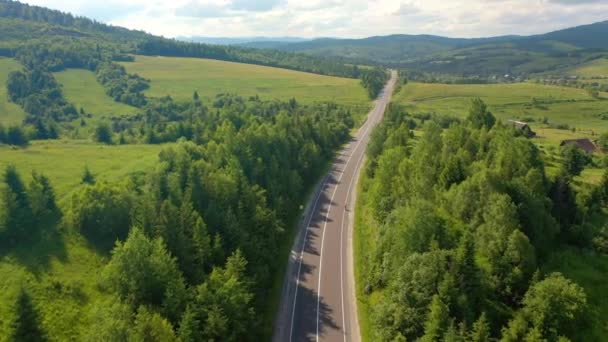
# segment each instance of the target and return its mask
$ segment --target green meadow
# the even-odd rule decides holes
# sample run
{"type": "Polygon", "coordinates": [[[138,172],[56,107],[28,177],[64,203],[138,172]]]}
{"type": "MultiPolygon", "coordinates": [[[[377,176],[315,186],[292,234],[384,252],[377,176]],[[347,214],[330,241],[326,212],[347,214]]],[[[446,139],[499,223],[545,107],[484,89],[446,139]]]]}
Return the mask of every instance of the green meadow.
{"type": "Polygon", "coordinates": [[[590,78],[595,77],[608,77],[608,58],[602,58],[586,63],[574,68],[569,69],[566,73],[572,75],[590,78]]]}
{"type": "Polygon", "coordinates": [[[403,87],[395,97],[394,101],[405,106],[410,113],[432,113],[457,116],[462,118],[467,115],[471,99],[479,97],[487,104],[492,112],[500,119],[504,121],[511,119],[527,120],[542,140],[557,144],[563,139],[567,139],[579,137],[588,137],[592,138],[598,134],[608,131],[608,120],[601,119],[608,116],[608,110],[607,101],[592,98],[587,91],[582,89],[527,83],[477,85],[460,85],[411,83],[403,87]],[[563,130],[555,129],[555,125],[567,125],[569,129],[563,130]],[[548,120],[549,124],[542,123],[544,118],[548,120]]]}
{"type": "Polygon", "coordinates": [[[17,124],[21,122],[25,116],[25,114],[21,108],[21,107],[9,101],[7,93],[6,84],[7,79],[10,72],[21,70],[21,66],[17,61],[13,59],[0,57],[0,124],[4,125],[17,124]]]}
{"type": "Polygon", "coordinates": [[[82,69],[70,69],[53,74],[58,82],[62,85],[62,89],[67,100],[79,109],[83,108],[86,114],[91,114],[91,120],[96,122],[105,118],[133,114],[137,112],[137,108],[124,104],[115,101],[106,94],[102,86],[98,83],[94,72],[82,69]]]}
{"type": "Polygon", "coordinates": [[[323,101],[332,101],[340,104],[368,108],[369,102],[366,93],[359,80],[326,76],[270,67],[205,59],[185,58],[136,56],[135,61],[122,63],[129,73],[136,73],[151,80],[151,88],[146,92],[146,96],[159,97],[169,95],[177,100],[190,100],[195,90],[205,99],[210,100],[218,93],[233,93],[244,96],[252,96],[257,95],[265,99],[284,99],[295,98],[299,101],[308,103],[323,101]]]}
{"type": "Polygon", "coordinates": [[[83,140],[46,140],[42,141],[33,141],[30,146],[21,149],[0,145],[0,171],[8,165],[14,165],[27,183],[33,170],[42,173],[50,178],[60,203],[74,190],[80,186],[83,169],[87,165],[99,181],[106,181],[113,182],[122,180],[126,176],[131,173],[147,170],[153,167],[158,159],[158,154],[165,145],[103,145],[83,140]]]}

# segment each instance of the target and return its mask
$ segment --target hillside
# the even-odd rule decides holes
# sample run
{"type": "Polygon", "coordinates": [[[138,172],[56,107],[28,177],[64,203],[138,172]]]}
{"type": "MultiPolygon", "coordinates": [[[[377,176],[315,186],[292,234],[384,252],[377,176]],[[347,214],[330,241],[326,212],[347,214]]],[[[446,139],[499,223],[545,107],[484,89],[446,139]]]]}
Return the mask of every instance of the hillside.
{"type": "Polygon", "coordinates": [[[67,13],[36,6],[32,6],[11,0],[0,0],[0,31],[4,33],[0,39],[0,56],[11,56],[19,53],[19,49],[26,41],[60,41],[65,44],[72,44],[76,41],[87,43],[101,44],[111,52],[113,58],[125,58],[121,54],[136,53],[146,55],[157,55],[207,58],[274,66],[317,73],[356,78],[359,73],[351,66],[347,66],[339,61],[318,57],[274,51],[265,51],[233,46],[229,47],[209,44],[183,42],[151,35],[146,33],[108,25],[82,17],[77,17],[67,13]]]}
{"type": "Polygon", "coordinates": [[[324,102],[333,102],[344,105],[367,109],[369,102],[365,93],[358,80],[319,75],[269,67],[246,64],[205,59],[137,56],[134,61],[121,63],[129,73],[138,74],[151,80],[151,87],[144,92],[148,96],[157,98],[168,95],[179,101],[190,100],[194,90],[208,102],[212,101],[215,95],[223,93],[234,93],[244,96],[259,96],[264,99],[287,99],[294,98],[305,103],[324,102]]]}
{"type": "Polygon", "coordinates": [[[507,73],[520,75],[544,72],[582,63],[608,54],[608,43],[605,38],[608,33],[608,21],[532,36],[508,36],[470,39],[452,38],[424,35],[396,35],[358,39],[319,39],[307,42],[293,43],[269,44],[262,42],[248,43],[244,46],[263,48],[272,48],[284,51],[304,53],[315,56],[329,56],[343,58],[361,63],[378,64],[401,68],[408,68],[420,71],[466,75],[499,75],[507,73]]]}
{"type": "Polygon", "coordinates": [[[388,36],[380,36],[361,39],[343,39],[325,38],[304,42],[292,43],[288,42],[276,43],[260,41],[240,44],[247,47],[264,48],[275,48],[280,50],[304,53],[317,56],[328,56],[344,58],[351,60],[380,63],[393,65],[461,47],[483,43],[498,42],[506,40],[515,39],[515,37],[503,37],[472,39],[449,38],[429,35],[392,35],[388,36]]]}

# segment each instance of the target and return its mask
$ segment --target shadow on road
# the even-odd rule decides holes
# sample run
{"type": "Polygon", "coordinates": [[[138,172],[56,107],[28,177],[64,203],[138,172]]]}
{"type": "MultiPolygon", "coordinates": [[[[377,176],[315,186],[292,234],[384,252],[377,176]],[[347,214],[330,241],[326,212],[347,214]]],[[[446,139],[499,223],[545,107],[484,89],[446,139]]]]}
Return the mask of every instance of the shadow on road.
{"type": "MultiPolygon", "coordinates": [[[[316,319],[317,313],[317,301],[318,297],[316,291],[301,287],[298,293],[298,308],[294,322],[293,341],[316,341],[317,325],[316,319]]],[[[332,311],[324,301],[322,297],[319,303],[319,337],[323,336],[327,329],[341,329],[332,319],[332,311]]]]}

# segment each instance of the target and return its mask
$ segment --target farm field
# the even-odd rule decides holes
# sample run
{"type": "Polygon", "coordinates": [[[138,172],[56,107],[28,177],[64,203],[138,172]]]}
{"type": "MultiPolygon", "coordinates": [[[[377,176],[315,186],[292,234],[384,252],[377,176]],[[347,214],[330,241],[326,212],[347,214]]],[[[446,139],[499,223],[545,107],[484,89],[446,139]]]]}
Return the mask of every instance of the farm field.
{"type": "Polygon", "coordinates": [[[567,70],[566,74],[575,76],[579,76],[588,78],[595,77],[608,77],[608,59],[604,58],[605,59],[599,59],[586,63],[574,68],[567,70]]]}
{"type": "Polygon", "coordinates": [[[59,202],[65,200],[73,190],[80,186],[81,177],[85,164],[94,173],[98,181],[119,181],[130,173],[147,170],[157,162],[159,153],[165,145],[116,145],[112,146],[102,145],[82,140],[48,140],[44,141],[33,141],[31,145],[23,150],[0,145],[0,171],[8,165],[14,165],[27,184],[31,178],[30,176],[32,171],[43,173],[49,177],[57,195],[59,202]]]}
{"type": "Polygon", "coordinates": [[[13,59],[0,57],[0,124],[4,125],[17,124],[21,122],[25,116],[25,114],[21,108],[21,107],[9,101],[7,94],[6,83],[8,76],[10,72],[21,70],[21,66],[17,61],[13,59]]]}
{"type": "Polygon", "coordinates": [[[54,75],[58,82],[62,85],[62,89],[67,100],[74,105],[78,109],[83,108],[86,114],[91,114],[91,121],[96,122],[102,119],[117,116],[134,114],[137,110],[137,108],[124,104],[115,101],[105,93],[104,89],[97,81],[95,75],[92,71],[81,69],[69,69],[64,71],[55,73],[54,75]]]}
{"type": "Polygon", "coordinates": [[[530,83],[475,85],[458,85],[410,83],[402,88],[395,98],[396,102],[404,106],[411,114],[422,113],[432,113],[458,116],[462,118],[466,116],[472,98],[479,97],[488,105],[490,110],[500,119],[504,121],[511,119],[523,119],[530,121],[530,125],[539,135],[541,139],[545,139],[551,143],[558,143],[563,139],[570,139],[578,137],[591,137],[608,130],[608,120],[602,120],[602,114],[608,114],[608,108],[605,101],[592,98],[586,91],[581,89],[542,85],[530,83]],[[575,132],[568,130],[559,130],[551,127],[559,124],[566,125],[571,129],[576,128],[575,132]],[[552,126],[541,123],[545,117],[552,126]]]}
{"type": "Polygon", "coordinates": [[[370,106],[366,93],[359,80],[326,76],[270,67],[205,59],[137,56],[135,62],[128,62],[122,63],[129,73],[136,73],[151,80],[151,88],[145,92],[147,96],[158,97],[169,95],[177,100],[190,100],[195,90],[203,98],[209,100],[219,93],[233,93],[244,96],[252,96],[257,95],[266,99],[284,99],[295,98],[299,101],[308,103],[324,101],[332,101],[340,104],[360,107],[366,109],[370,106]]]}

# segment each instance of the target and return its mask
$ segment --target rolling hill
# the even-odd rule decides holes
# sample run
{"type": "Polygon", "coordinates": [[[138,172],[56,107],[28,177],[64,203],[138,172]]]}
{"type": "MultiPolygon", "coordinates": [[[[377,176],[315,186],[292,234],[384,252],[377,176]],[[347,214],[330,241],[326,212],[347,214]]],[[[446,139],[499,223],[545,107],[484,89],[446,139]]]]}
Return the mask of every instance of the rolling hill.
{"type": "Polygon", "coordinates": [[[608,54],[608,42],[605,38],[608,33],[608,21],[531,36],[507,36],[469,39],[461,38],[451,38],[427,35],[395,35],[357,39],[319,39],[307,42],[291,43],[275,43],[255,42],[242,44],[247,47],[272,48],[284,51],[303,53],[315,56],[329,56],[366,64],[377,64],[400,68],[414,69],[428,72],[445,73],[464,75],[486,75],[507,73],[521,75],[543,72],[580,64],[608,54]]]}

